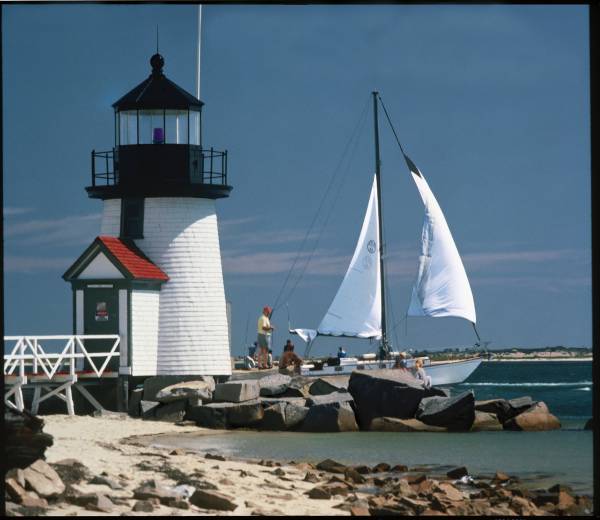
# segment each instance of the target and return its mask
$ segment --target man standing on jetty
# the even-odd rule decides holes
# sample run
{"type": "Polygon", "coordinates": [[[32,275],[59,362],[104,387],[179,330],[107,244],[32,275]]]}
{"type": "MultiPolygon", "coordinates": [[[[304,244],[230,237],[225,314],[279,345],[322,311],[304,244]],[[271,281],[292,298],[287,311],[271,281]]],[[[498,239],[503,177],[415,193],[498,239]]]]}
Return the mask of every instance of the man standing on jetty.
{"type": "Polygon", "coordinates": [[[264,369],[268,368],[268,353],[271,346],[271,335],[274,328],[270,323],[270,317],[272,310],[269,306],[265,306],[261,315],[258,320],[258,330],[257,339],[259,352],[258,353],[258,369],[264,369]]]}

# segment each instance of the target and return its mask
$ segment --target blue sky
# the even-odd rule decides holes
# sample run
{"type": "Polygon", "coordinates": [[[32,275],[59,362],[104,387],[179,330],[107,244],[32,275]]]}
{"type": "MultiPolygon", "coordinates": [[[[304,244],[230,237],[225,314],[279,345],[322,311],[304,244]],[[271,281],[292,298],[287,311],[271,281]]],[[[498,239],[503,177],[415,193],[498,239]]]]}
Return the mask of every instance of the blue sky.
{"type": "MultiPolygon", "coordinates": [[[[407,153],[424,173],[442,208],[464,262],[474,294],[480,333],[495,346],[591,345],[591,260],[588,15],[586,6],[429,6],[413,5],[345,6],[209,6],[204,6],[201,97],[205,103],[203,127],[205,145],[229,150],[229,179],[234,188],[230,198],[217,202],[226,293],[233,310],[233,353],[240,353],[246,337],[251,342],[260,308],[275,299],[339,162],[335,187],[323,204],[332,210],[326,225],[322,214],[308,245],[319,239],[315,254],[288,302],[293,326],[315,327],[331,302],[351,257],[365,210],[373,171],[372,117],[369,96],[374,88],[380,91],[407,153]],[[356,127],[357,135],[346,155],[342,154],[356,127]]],[[[60,275],[99,232],[101,203],[87,198],[84,187],[90,183],[90,150],[110,149],[114,140],[111,104],[147,76],[158,23],[166,76],[193,93],[195,88],[196,7],[188,5],[3,5],[4,245],[5,332],[11,334],[54,334],[71,332],[71,291],[60,275]]],[[[384,119],[380,125],[386,242],[388,250],[389,292],[395,323],[404,316],[416,272],[423,212],[421,201],[384,119]]],[[[471,325],[460,319],[411,318],[395,330],[399,347],[439,348],[473,344],[471,325]]],[[[276,352],[286,339],[287,313],[283,307],[274,317],[276,352]]],[[[335,351],[341,340],[323,340],[314,348],[317,355],[335,351]]],[[[356,353],[374,349],[367,341],[345,342],[356,353]]]]}

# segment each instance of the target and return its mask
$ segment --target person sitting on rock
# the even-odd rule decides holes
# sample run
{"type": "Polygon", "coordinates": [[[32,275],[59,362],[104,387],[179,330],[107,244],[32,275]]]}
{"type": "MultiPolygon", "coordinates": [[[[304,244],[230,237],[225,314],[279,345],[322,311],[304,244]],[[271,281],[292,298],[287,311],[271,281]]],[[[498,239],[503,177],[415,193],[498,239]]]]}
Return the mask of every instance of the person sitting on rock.
{"type": "Polygon", "coordinates": [[[284,351],[279,361],[279,370],[284,373],[289,372],[293,368],[293,373],[300,373],[300,367],[303,361],[298,355],[294,353],[294,347],[293,343],[288,339],[284,347],[284,351]]]}
{"type": "Polygon", "coordinates": [[[419,381],[421,381],[424,388],[431,388],[431,377],[427,375],[423,367],[423,362],[422,358],[417,358],[415,362],[415,367],[416,371],[415,376],[419,381]]]}

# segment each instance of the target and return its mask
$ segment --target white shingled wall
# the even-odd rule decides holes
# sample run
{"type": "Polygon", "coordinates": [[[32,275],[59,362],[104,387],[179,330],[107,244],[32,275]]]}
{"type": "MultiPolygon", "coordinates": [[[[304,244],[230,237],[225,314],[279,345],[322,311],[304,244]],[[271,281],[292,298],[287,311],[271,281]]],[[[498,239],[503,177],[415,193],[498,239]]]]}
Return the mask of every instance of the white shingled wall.
{"type": "MultiPolygon", "coordinates": [[[[160,307],[158,337],[158,374],[189,375],[199,374],[214,375],[231,375],[231,365],[225,299],[215,204],[213,200],[196,198],[165,197],[145,199],[144,216],[144,239],[135,240],[136,244],[151,260],[168,274],[170,280],[162,285],[160,293],[160,307]]],[[[101,233],[118,237],[120,230],[120,199],[104,200],[104,213],[101,233]]]]}
{"type": "Polygon", "coordinates": [[[101,230],[100,235],[104,235],[118,237],[120,233],[121,203],[121,199],[108,199],[104,200],[103,209],[103,215],[101,225],[101,230]]]}
{"type": "Polygon", "coordinates": [[[131,315],[131,339],[130,343],[132,371],[132,376],[148,376],[157,375],[158,346],[159,306],[159,291],[141,290],[132,290],[131,295],[132,310],[131,315]]]}

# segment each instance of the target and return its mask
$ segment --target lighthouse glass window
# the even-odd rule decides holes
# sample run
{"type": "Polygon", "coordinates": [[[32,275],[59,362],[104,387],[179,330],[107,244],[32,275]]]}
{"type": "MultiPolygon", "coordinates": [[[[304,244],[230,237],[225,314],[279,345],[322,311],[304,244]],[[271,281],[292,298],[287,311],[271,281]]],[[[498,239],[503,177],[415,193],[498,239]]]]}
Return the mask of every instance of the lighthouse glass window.
{"type": "Polygon", "coordinates": [[[165,142],[168,144],[188,144],[188,110],[165,110],[165,142]]]}
{"type": "Polygon", "coordinates": [[[164,129],[165,117],[164,110],[139,110],[139,144],[164,144],[165,127],[164,129]]]}
{"type": "Polygon", "coordinates": [[[129,110],[125,111],[119,112],[119,125],[118,129],[119,135],[119,145],[134,145],[138,144],[137,137],[137,110],[129,110]]]}

